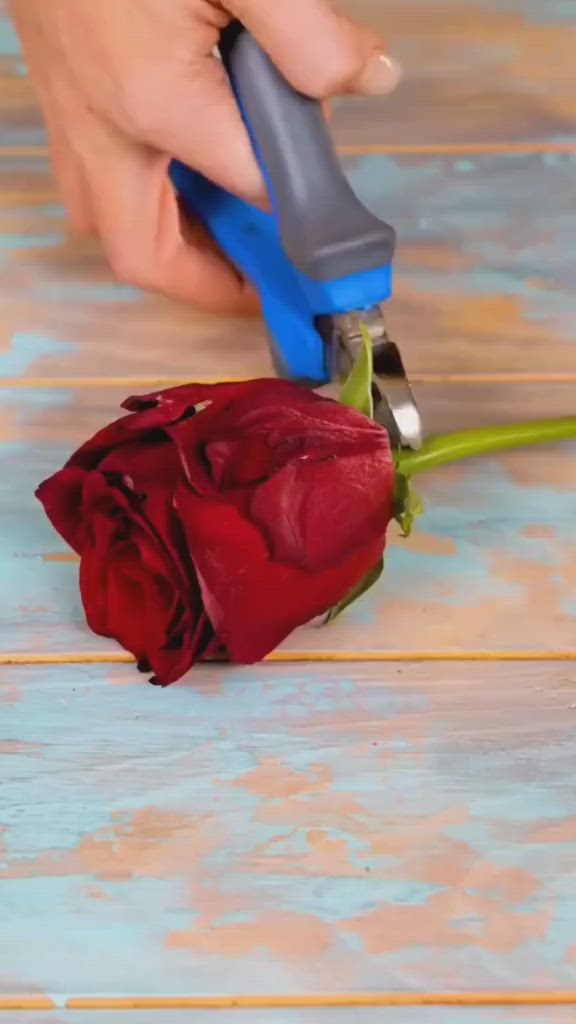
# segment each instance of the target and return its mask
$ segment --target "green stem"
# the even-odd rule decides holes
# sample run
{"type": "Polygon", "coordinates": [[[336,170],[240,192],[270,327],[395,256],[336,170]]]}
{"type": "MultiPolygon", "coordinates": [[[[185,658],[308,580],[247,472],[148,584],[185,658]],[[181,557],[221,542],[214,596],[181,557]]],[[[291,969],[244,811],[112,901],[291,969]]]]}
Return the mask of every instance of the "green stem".
{"type": "Polygon", "coordinates": [[[398,453],[398,465],[404,474],[410,476],[447,463],[467,458],[530,445],[576,438],[576,416],[570,417],[554,418],[514,424],[476,428],[438,435],[428,439],[418,451],[410,451],[398,453]]]}

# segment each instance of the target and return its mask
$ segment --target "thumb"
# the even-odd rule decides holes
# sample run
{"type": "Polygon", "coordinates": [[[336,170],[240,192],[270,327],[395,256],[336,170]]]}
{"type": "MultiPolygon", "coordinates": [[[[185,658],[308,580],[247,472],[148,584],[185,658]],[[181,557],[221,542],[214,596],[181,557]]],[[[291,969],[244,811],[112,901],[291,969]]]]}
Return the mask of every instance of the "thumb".
{"type": "Polygon", "coordinates": [[[397,62],[386,54],[384,45],[377,35],[335,11],[328,0],[292,0],[288,3],[272,3],[268,0],[230,0],[227,6],[244,24],[256,38],[292,85],[304,94],[321,99],[345,93],[357,93],[367,95],[382,95],[392,91],[400,79],[400,68],[397,62]]]}

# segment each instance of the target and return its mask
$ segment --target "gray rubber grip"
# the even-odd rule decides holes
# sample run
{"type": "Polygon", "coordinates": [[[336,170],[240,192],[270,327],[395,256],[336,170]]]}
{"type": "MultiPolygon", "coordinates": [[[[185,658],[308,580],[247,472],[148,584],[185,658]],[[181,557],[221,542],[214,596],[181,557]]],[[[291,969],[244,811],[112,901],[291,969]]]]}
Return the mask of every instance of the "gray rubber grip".
{"type": "Polygon", "coordinates": [[[395,234],[394,229],[367,210],[352,190],[344,174],[319,102],[296,91],[285,79],[256,41],[239,23],[235,22],[223,34],[220,50],[267,183],[278,220],[283,249],[294,265],[312,278],[326,280],[343,277],[390,263],[394,254],[395,234]]]}

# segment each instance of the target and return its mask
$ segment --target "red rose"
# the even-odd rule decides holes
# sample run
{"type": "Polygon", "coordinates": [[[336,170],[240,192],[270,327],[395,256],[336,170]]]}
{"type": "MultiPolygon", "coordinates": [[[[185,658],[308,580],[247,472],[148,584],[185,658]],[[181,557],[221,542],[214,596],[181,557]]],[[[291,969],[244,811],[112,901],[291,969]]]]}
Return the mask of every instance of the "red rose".
{"type": "Polygon", "coordinates": [[[351,591],[381,559],[392,504],[393,466],[387,432],[360,414],[296,384],[272,379],[215,385],[192,384],[128,400],[122,406],[133,413],[104,428],[74,454],[65,467],[41,485],[37,494],[56,530],[81,555],[80,586],[88,623],[96,633],[115,639],[164,685],[177,680],[198,660],[223,650],[231,661],[250,663],[260,660],[298,626],[327,611],[351,591]]]}

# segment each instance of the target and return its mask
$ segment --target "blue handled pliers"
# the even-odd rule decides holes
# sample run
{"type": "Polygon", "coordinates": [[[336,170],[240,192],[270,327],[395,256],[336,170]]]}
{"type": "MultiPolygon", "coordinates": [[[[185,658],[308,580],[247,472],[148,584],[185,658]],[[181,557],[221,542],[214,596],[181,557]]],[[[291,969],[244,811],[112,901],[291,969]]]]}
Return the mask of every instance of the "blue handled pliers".
{"type": "Polygon", "coordinates": [[[185,207],[202,220],[224,252],[259,292],[275,365],[279,375],[319,386],[347,373],[362,343],[361,324],[367,327],[373,343],[375,416],[389,431],[393,444],[417,449],[422,439],[420,418],[397,346],[387,337],[381,305],[391,295],[391,269],[396,232],[366,209],[351,188],[340,165],[320,104],[293,89],[254,39],[237,21],[222,33],[220,52],[267,184],[272,212],[266,212],[228,193],[181,163],[173,162],[169,173],[185,207]]]}

